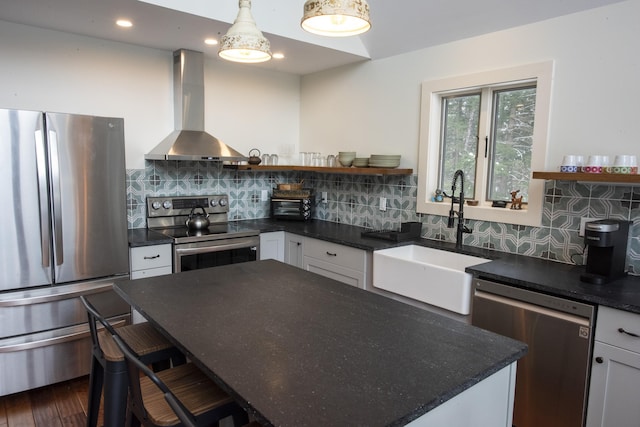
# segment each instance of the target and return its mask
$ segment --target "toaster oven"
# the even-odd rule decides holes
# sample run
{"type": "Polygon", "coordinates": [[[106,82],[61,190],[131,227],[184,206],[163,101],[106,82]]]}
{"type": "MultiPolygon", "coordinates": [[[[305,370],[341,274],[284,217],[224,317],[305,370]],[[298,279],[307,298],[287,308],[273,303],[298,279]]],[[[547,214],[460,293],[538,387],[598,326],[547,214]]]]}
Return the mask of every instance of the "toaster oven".
{"type": "Polygon", "coordinates": [[[275,219],[292,220],[305,221],[312,218],[314,197],[312,190],[274,190],[271,199],[271,217],[275,219]]]}

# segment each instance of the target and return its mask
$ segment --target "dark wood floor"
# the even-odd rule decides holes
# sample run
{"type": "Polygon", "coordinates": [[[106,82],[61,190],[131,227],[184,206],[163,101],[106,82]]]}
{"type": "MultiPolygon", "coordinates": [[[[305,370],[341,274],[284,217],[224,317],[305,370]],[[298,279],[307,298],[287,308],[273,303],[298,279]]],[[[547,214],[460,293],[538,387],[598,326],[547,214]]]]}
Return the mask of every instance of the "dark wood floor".
{"type": "MultiPolygon", "coordinates": [[[[89,380],[88,376],[21,393],[0,397],[0,427],[28,427],[32,426],[43,427],[72,426],[85,426],[89,380]]],[[[101,409],[99,424],[102,424],[102,407],[101,409]]]]}

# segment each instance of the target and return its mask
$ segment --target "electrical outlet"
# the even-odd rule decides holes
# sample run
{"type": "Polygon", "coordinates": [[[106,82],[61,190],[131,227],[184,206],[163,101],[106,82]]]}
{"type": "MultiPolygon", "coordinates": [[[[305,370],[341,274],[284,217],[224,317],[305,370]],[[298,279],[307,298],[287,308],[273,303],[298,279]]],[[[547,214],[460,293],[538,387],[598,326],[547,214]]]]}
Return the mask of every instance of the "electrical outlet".
{"type": "Polygon", "coordinates": [[[328,195],[326,191],[324,191],[321,193],[321,197],[322,203],[324,203],[326,204],[328,200],[328,195]]]}
{"type": "Polygon", "coordinates": [[[579,235],[580,237],[584,237],[585,233],[585,225],[588,221],[589,222],[596,220],[596,218],[584,217],[582,217],[581,220],[580,224],[579,235]]]}
{"type": "Polygon", "coordinates": [[[268,190],[262,190],[261,193],[261,201],[268,201],[269,199],[269,194],[268,190]]]}
{"type": "Polygon", "coordinates": [[[386,211],[387,207],[386,205],[387,203],[387,198],[385,197],[380,197],[379,206],[380,211],[386,211]]]}

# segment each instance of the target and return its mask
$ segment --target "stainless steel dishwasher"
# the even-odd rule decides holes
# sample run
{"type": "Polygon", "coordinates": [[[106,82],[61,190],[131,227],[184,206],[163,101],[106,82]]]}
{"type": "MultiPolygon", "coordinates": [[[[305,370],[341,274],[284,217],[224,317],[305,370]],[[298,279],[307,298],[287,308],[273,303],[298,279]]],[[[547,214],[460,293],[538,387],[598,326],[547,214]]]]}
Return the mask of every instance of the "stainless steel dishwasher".
{"type": "Polygon", "coordinates": [[[584,423],[586,399],[592,344],[592,324],[594,313],[593,306],[480,279],[474,279],[475,291],[472,310],[472,325],[527,343],[529,347],[528,354],[518,361],[513,423],[513,427],[581,427],[584,423]]]}

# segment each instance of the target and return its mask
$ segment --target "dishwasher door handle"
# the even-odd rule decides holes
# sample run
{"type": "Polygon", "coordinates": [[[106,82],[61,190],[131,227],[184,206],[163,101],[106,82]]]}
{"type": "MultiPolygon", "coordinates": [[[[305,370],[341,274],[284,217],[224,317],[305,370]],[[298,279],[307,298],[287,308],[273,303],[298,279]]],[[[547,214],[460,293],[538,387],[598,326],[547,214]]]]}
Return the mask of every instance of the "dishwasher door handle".
{"type": "Polygon", "coordinates": [[[564,320],[582,326],[589,328],[590,324],[589,319],[582,317],[550,309],[518,300],[513,299],[482,291],[476,290],[474,298],[480,298],[502,304],[518,308],[540,314],[561,320],[564,320]]]}

